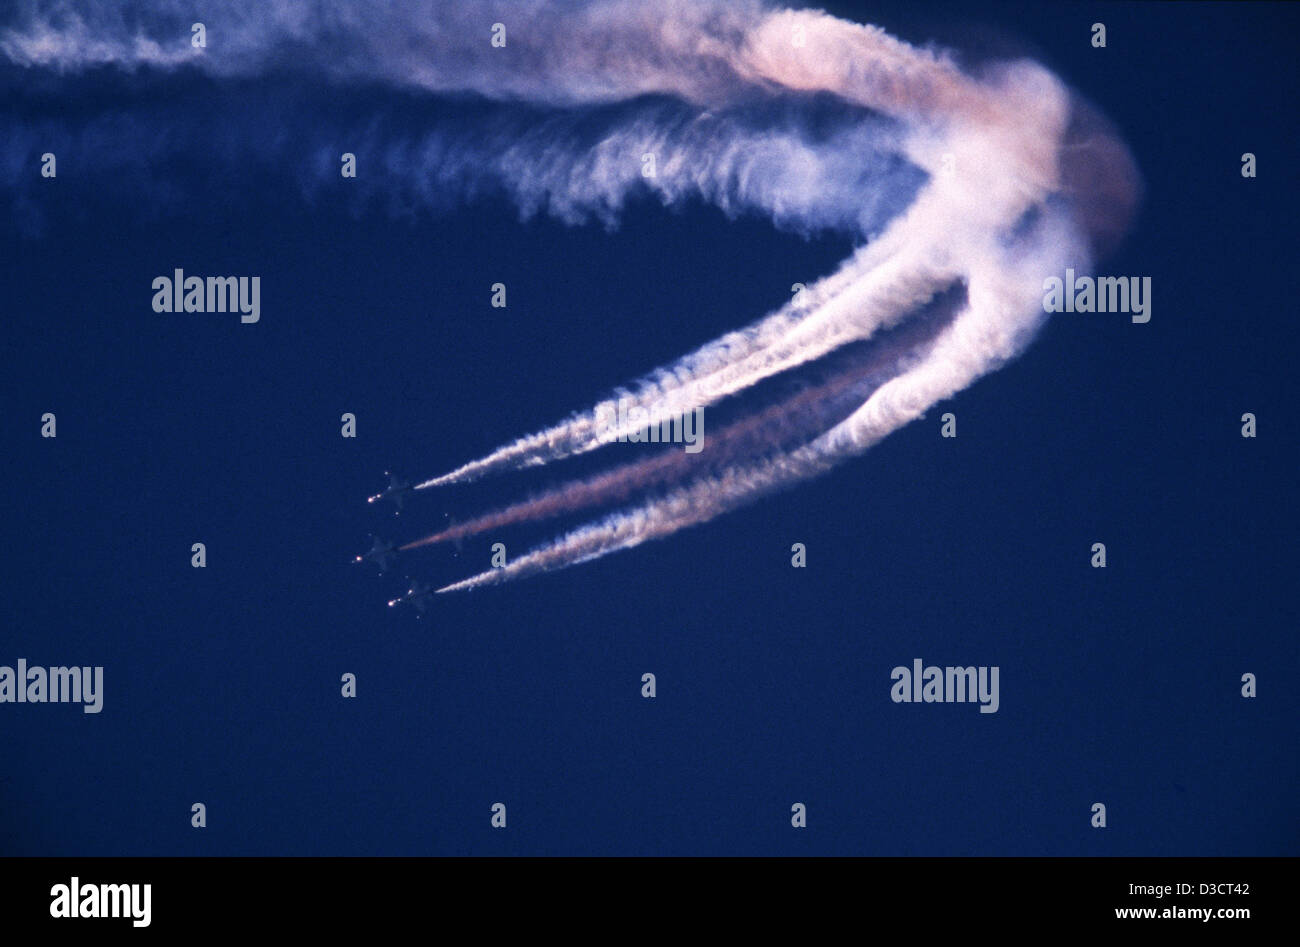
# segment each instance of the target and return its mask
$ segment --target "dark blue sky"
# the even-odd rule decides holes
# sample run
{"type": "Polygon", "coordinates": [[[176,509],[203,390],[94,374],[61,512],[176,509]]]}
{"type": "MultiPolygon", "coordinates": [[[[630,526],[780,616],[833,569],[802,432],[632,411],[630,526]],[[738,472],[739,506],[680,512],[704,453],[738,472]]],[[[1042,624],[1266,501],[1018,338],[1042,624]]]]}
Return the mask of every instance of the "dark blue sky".
{"type": "MultiPolygon", "coordinates": [[[[1132,149],[1147,190],[1133,233],[1100,272],[1152,277],[1152,322],[1133,326],[1125,315],[1057,314],[1026,354],[828,476],[672,538],[556,574],[439,601],[423,622],[384,607],[403,582],[349,565],[371,531],[403,540],[558,481],[562,472],[503,477],[413,502],[398,520],[364,505],[388,468],[420,478],[450,469],[782,304],[792,284],[831,272],[851,245],[841,234],[806,239],[698,204],[673,211],[635,200],[616,231],[529,220],[495,197],[395,217],[381,199],[321,187],[280,157],[237,169],[220,160],[241,101],[228,87],[181,76],[146,89],[193,142],[138,181],[107,180],[90,153],[60,155],[59,186],[13,193],[0,277],[9,299],[1,663],[104,665],[105,709],[0,704],[0,854],[550,854],[1297,855],[1297,648],[1294,624],[1295,342],[1295,8],[1260,4],[999,4],[857,12],[903,36],[1033,54],[1103,110],[1132,149]],[[889,670],[914,659],[1001,667],[1001,709],[891,703],[889,670]],[[261,274],[263,318],[152,312],[150,281],[177,266],[195,274],[261,274]],[[942,411],[958,415],[957,440],[937,436],[942,411]],[[1088,25],[1107,23],[1108,49],[1089,47],[1088,25]],[[58,439],[38,437],[43,412],[58,414],[58,439]],[[808,545],[808,569],[790,568],[791,542],[808,545]],[[509,806],[509,829],[491,830],[489,807],[509,806]],[[339,437],[341,413],[357,414],[359,438],[339,437]],[[509,285],[508,309],[487,304],[495,281],[509,285]],[[1109,568],[1089,568],[1089,548],[1105,541],[1109,568]],[[1259,178],[1240,177],[1243,151],[1258,154],[1259,178]],[[808,829],[789,827],[793,802],[808,805],[808,829]],[[190,828],[191,803],[207,804],[208,828],[190,828]],[[359,697],[339,697],[342,673],[357,674],[359,697]],[[1108,828],[1089,827],[1092,803],[1107,804],[1108,828]],[[1242,413],[1258,415],[1259,437],[1239,436],[1242,413]],[[207,569],[189,567],[194,541],[207,544],[207,569]],[[1244,672],[1259,676],[1257,699],[1238,694],[1244,672]],[[639,697],[642,673],[657,675],[657,699],[639,697]]],[[[287,99],[418,124],[445,104],[400,105],[386,89],[316,90],[287,85],[249,93],[255,117],[287,99]]],[[[412,555],[403,570],[442,583],[485,569],[493,540],[519,551],[554,532],[549,524],[412,555]]],[[[78,104],[24,89],[4,114],[69,125],[140,90],[102,76],[80,84],[78,104]]]]}

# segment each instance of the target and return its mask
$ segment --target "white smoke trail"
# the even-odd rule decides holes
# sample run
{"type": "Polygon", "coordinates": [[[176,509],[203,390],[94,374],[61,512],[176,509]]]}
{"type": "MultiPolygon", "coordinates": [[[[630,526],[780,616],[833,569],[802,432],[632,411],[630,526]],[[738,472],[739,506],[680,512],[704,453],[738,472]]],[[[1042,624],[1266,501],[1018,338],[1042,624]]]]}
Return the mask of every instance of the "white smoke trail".
{"type": "MultiPolygon", "coordinates": [[[[946,62],[906,46],[879,31],[813,13],[786,11],[761,19],[729,59],[737,75],[773,82],[786,88],[834,92],[846,100],[918,123],[898,144],[908,159],[932,174],[932,183],[905,215],[835,275],[810,288],[812,306],[789,306],[741,333],[735,333],[654,374],[627,400],[666,416],[708,404],[891,323],[924,299],[925,283],[911,296],[904,292],[906,276],[891,284],[890,273],[872,273],[896,254],[907,254],[900,269],[935,269],[931,288],[951,280],[954,239],[946,230],[959,227],[1007,228],[1057,185],[1056,146],[1068,120],[1069,98],[1062,86],[1039,68],[1025,63],[1007,67],[990,88],[969,81],[946,62]],[[866,294],[883,290],[897,297],[887,305],[866,294]]],[[[425,488],[472,479],[496,470],[541,463],[594,449],[628,431],[605,428],[608,438],[600,439],[601,405],[417,486],[425,488]]]]}
{"type": "MultiPolygon", "coordinates": [[[[666,417],[708,404],[893,323],[960,272],[963,242],[1006,230],[1060,187],[1056,153],[1069,116],[1069,97],[1063,87],[1040,69],[1023,63],[1005,69],[992,88],[974,87],[945,63],[915,52],[908,56],[900,44],[872,30],[820,17],[791,13],[768,19],[746,51],[760,64],[766,79],[786,75],[792,87],[836,92],[850,100],[901,115],[913,113],[925,119],[899,145],[910,160],[933,174],[929,184],[907,212],[835,274],[809,288],[810,298],[797,308],[793,303],[746,330],[731,334],[655,374],[626,400],[666,417]],[[794,44],[775,41],[772,23],[786,21],[789,28],[821,29],[817,71],[802,67],[805,57],[790,57],[794,44]],[[883,49],[882,61],[854,70],[851,52],[867,56],[883,49]],[[881,84],[877,92],[863,76],[881,84]],[[916,86],[915,101],[904,90],[916,86]],[[817,84],[841,79],[842,86],[817,84]],[[825,64],[839,60],[840,70],[825,64]]],[[[472,479],[497,470],[536,465],[596,448],[629,431],[600,424],[604,406],[599,406],[417,486],[425,488],[472,479]]],[[[1070,259],[1088,258],[1080,238],[1070,259]]]]}
{"type": "MultiPolygon", "coordinates": [[[[968,285],[968,303],[920,364],[881,386],[853,415],[807,445],[787,455],[698,480],[667,495],[580,528],[507,564],[442,588],[442,592],[467,590],[583,562],[664,536],[712,518],[775,489],[817,475],[845,457],[860,453],[1019,352],[1044,318],[1040,300],[1043,274],[1057,271],[1070,260],[1089,260],[1086,233],[1050,199],[1063,187],[1056,159],[1068,127],[1068,103],[1062,89],[1023,67],[1014,72],[1029,81],[1027,88],[1012,89],[1013,108],[990,107],[977,96],[960,95],[940,97],[958,117],[936,142],[950,156],[948,173],[936,174],[909,211],[891,226],[883,242],[903,245],[859,280],[899,292],[893,303],[864,306],[861,298],[849,313],[833,311],[835,301],[851,295],[843,290],[758,351],[688,378],[673,391],[664,393],[651,407],[678,406],[677,393],[707,401],[712,393],[730,393],[799,361],[801,351],[812,357],[848,339],[868,337],[874,328],[915,308],[919,292],[959,273],[968,285]],[[1046,98],[1028,109],[1026,89],[1046,98]],[[970,115],[960,114],[961,103],[969,103],[970,115]]],[[[934,84],[943,87],[950,77],[943,75],[934,84]]]]}
{"type": "MultiPolygon", "coordinates": [[[[693,122],[666,128],[644,107],[594,146],[532,139],[501,154],[496,142],[472,141],[450,163],[441,142],[400,154],[395,163],[438,162],[442,178],[462,184],[477,174],[501,178],[525,207],[544,206],[566,220],[580,213],[611,214],[633,188],[646,187],[670,202],[695,193],[729,210],[748,206],[808,229],[847,225],[866,243],[840,269],[773,314],[652,374],[627,395],[633,404],[665,417],[706,405],[906,320],[935,293],[958,279],[967,286],[967,304],[918,363],[882,386],[849,418],[786,456],[733,467],[569,534],[499,569],[446,588],[469,588],[575,563],[667,535],[857,454],[1021,351],[1042,319],[1041,281],[1066,267],[1089,268],[1093,239],[1120,228],[1135,198],[1136,176],[1126,151],[1049,72],[1023,60],[968,76],[948,57],[817,11],[774,10],[755,0],[618,0],[497,2],[210,0],[202,6],[211,46],[198,51],[187,44],[194,8],[185,0],[81,4],[24,0],[15,20],[0,27],[0,55],[18,67],[70,74],[101,66],[164,72],[191,67],[221,78],[299,73],[343,83],[357,80],[440,94],[469,92],[499,101],[581,110],[653,95],[674,97],[697,111],[693,122]],[[829,94],[859,113],[859,128],[822,136],[785,127],[765,139],[716,115],[807,92],[829,94]],[[925,181],[908,206],[877,233],[879,214],[898,178],[878,163],[882,152],[923,173],[925,181]],[[641,179],[637,159],[646,149],[659,154],[658,178],[641,179]],[[488,41],[498,23],[509,32],[504,49],[488,41]]],[[[593,450],[627,429],[601,429],[603,403],[418,486],[426,488],[593,450]]]]}
{"type": "Polygon", "coordinates": [[[921,362],[881,385],[857,411],[812,442],[784,456],[732,469],[714,477],[705,477],[634,509],[619,511],[594,524],[581,527],[506,564],[444,587],[439,592],[468,590],[574,565],[660,538],[725,513],[777,489],[823,473],[844,458],[861,453],[898,428],[919,417],[929,406],[965,388],[980,376],[1018,353],[1044,318],[1036,281],[1039,254],[1070,236],[1070,223],[1051,213],[1035,229],[1030,247],[1021,246],[1018,258],[973,258],[967,305],[932,344],[921,362]]]}
{"type": "MultiPolygon", "coordinates": [[[[878,329],[888,328],[953,281],[957,273],[927,270],[924,263],[907,254],[873,268],[857,256],[837,273],[805,290],[813,298],[797,307],[788,305],[767,319],[741,332],[733,333],[657,373],[632,392],[617,393],[622,403],[672,417],[715,403],[762,380],[815,359],[851,341],[870,338],[878,329]]],[[[498,470],[537,465],[590,451],[629,434],[634,424],[626,410],[614,424],[607,420],[616,416],[612,399],[542,432],[521,439],[457,469],[417,485],[421,489],[471,480],[498,470]]]]}
{"type": "Polygon", "coordinates": [[[845,357],[830,360],[827,367],[781,399],[710,433],[707,451],[691,454],[670,448],[584,478],[572,480],[520,502],[445,526],[441,530],[401,546],[402,551],[460,539],[520,523],[533,522],[590,507],[622,502],[635,493],[678,483],[763,456],[797,449],[811,438],[810,431],[821,432],[855,410],[876,388],[922,361],[945,319],[950,319],[958,289],[965,300],[965,286],[953,286],[932,306],[910,322],[904,331],[893,333],[865,348],[857,347],[845,357]]]}

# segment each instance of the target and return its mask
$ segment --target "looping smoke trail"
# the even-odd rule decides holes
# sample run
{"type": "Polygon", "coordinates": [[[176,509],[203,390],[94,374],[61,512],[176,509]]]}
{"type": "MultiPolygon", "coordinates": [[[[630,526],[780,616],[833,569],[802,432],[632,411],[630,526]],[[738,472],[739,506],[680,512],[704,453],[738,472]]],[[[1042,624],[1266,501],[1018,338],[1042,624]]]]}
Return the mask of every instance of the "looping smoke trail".
{"type": "MultiPolygon", "coordinates": [[[[1068,93],[1044,71],[1024,62],[1005,66],[985,85],[967,79],[949,65],[872,31],[818,16],[782,12],[764,20],[744,42],[737,71],[794,88],[825,90],[914,122],[915,135],[904,138],[903,151],[932,176],[911,207],[834,275],[811,289],[810,305],[785,309],[656,373],[631,394],[631,402],[663,417],[706,405],[907,318],[943,283],[959,277],[968,284],[968,304],[917,364],[877,388],[857,411],[805,445],[787,454],[730,467],[570,532],[500,567],[446,586],[440,592],[472,589],[583,562],[699,524],[778,488],[812,477],[867,448],[1023,350],[1043,319],[1039,291],[1043,278],[1075,260],[1090,266],[1089,227],[1127,215],[1136,187],[1123,147],[1112,141],[1090,153],[1111,163],[1103,177],[1130,182],[1109,214],[1078,210],[1092,195],[1080,195],[1071,164],[1060,157],[1077,146],[1067,138],[1075,120],[1068,93]],[[803,57],[774,40],[779,23],[816,30],[822,56],[803,57]]],[[[425,487],[471,479],[497,470],[539,464],[598,448],[628,430],[601,424],[602,405],[421,485],[425,487]]],[[[623,499],[621,490],[635,483],[635,468],[571,486],[478,523],[485,528],[555,511],[579,499],[623,499]]]]}
{"type": "MultiPolygon", "coordinates": [[[[1038,64],[1015,60],[964,72],[951,58],[819,11],[774,9],[757,0],[409,0],[354,0],[208,0],[201,6],[212,43],[202,50],[187,43],[196,8],[185,0],[23,1],[0,18],[0,89],[17,73],[38,72],[52,87],[105,67],[153,80],[179,71],[200,72],[216,83],[295,77],[340,88],[382,84],[406,94],[459,102],[467,93],[523,116],[474,129],[435,127],[416,139],[376,121],[363,137],[380,182],[433,207],[451,190],[469,196],[503,186],[526,214],[543,209],[568,222],[595,218],[611,224],[629,195],[649,191],[668,203],[701,198],[730,212],[761,211],[780,227],[847,230],[864,243],[840,268],[776,311],[554,425],[418,485],[421,490],[594,451],[631,430],[608,416],[616,398],[663,418],[711,405],[852,344],[880,345],[955,282],[965,286],[965,303],[935,336],[910,348],[888,380],[860,388],[865,400],[841,420],[830,421],[844,388],[786,403],[720,434],[717,458],[701,463],[647,461],[571,485],[475,522],[504,524],[626,498],[653,485],[666,492],[559,537],[503,567],[445,588],[472,588],[581,562],[697,524],[861,452],[1023,350],[1042,321],[1042,280],[1071,266],[1079,272],[1123,233],[1137,197],[1138,177],[1127,151],[1103,120],[1038,64]],[[800,123],[796,113],[830,97],[841,109],[827,130],[800,123]],[[641,177],[640,157],[657,154],[657,176],[641,177]],[[489,42],[498,25],[506,30],[504,47],[489,42]],[[580,129],[583,117],[602,125],[596,134],[580,129]]],[[[1,117],[7,143],[0,181],[24,208],[20,172],[56,130],[24,104],[1,117]]],[[[324,179],[331,139],[308,129],[305,144],[279,126],[270,146],[256,134],[234,132],[207,160],[238,160],[240,151],[314,149],[305,163],[324,179]]],[[[134,168],[147,168],[180,137],[149,111],[130,117],[131,143],[95,149],[134,168]]],[[[113,135],[113,127],[91,121],[79,133],[82,148],[113,135]]]]}

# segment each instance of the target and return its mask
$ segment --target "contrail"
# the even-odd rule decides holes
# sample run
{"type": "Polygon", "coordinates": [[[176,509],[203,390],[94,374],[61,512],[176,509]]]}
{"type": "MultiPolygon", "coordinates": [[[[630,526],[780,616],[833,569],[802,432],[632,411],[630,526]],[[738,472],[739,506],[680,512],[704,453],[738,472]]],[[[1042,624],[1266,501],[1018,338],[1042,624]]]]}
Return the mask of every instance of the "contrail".
{"type": "MultiPolygon", "coordinates": [[[[924,361],[880,386],[858,410],[811,443],[788,454],[749,465],[730,468],[718,476],[701,478],[667,495],[573,531],[506,564],[438,589],[440,593],[468,590],[574,565],[670,535],[681,529],[707,521],[776,490],[823,473],[844,458],[861,453],[898,428],[919,416],[927,407],[965,387],[991,367],[1015,355],[1043,314],[1014,298],[1017,285],[1038,299],[1035,287],[1023,280],[970,286],[968,305],[934,342],[924,361]]],[[[1045,240],[1059,235],[1043,234],[1045,240]]]]}
{"type": "Polygon", "coordinates": [[[708,450],[694,455],[672,448],[637,462],[626,464],[585,479],[575,480],[523,502],[452,525],[439,532],[400,547],[403,551],[463,538],[499,528],[553,517],[592,506],[625,501],[634,492],[673,483],[761,455],[795,448],[843,418],[875,389],[922,358],[938,332],[939,326],[951,318],[952,299],[944,298],[930,314],[914,319],[887,338],[871,345],[863,352],[851,353],[823,379],[708,436],[708,450]]]}
{"type": "MultiPolygon", "coordinates": [[[[980,89],[953,73],[949,65],[885,44],[878,59],[843,72],[826,66],[791,67],[788,50],[764,73],[770,79],[823,90],[917,121],[920,132],[904,146],[909,158],[931,172],[931,179],[909,208],[826,284],[813,287],[812,305],[798,313],[790,307],[655,374],[632,394],[637,405],[665,415],[706,405],[909,316],[942,283],[958,276],[968,285],[968,304],[920,363],[879,387],[854,414],[811,442],[787,454],[730,467],[564,535],[500,567],[443,587],[440,592],[468,590],[588,561],[706,521],[779,488],[816,476],[846,457],[859,453],[1023,350],[1043,319],[1040,290],[1043,278],[1073,260],[1090,260],[1089,233],[1062,197],[1081,197],[1060,154],[1067,148],[1071,123],[1069,94],[1045,72],[1021,63],[1003,70],[995,84],[980,89]]],[[[624,429],[600,432],[598,407],[424,484],[448,483],[511,467],[539,464],[597,448],[624,429]]],[[[491,528],[579,499],[622,499],[629,475],[617,472],[566,488],[478,525],[491,528]]],[[[1116,164],[1107,170],[1121,177],[1130,171],[1121,146],[1111,143],[1096,153],[1116,164]]],[[[839,47],[864,35],[827,26],[839,47]]]]}
{"type": "MultiPolygon", "coordinates": [[[[714,406],[850,346],[875,347],[878,365],[787,399],[717,432],[699,461],[673,454],[615,467],[408,545],[417,545],[663,491],[443,591],[472,588],[572,565],[698,524],[856,455],[1022,351],[1042,323],[1042,280],[1069,267],[1081,272],[1124,231],[1137,198],[1138,176],[1126,149],[1102,119],[1043,67],[1025,59],[963,70],[953,57],[817,11],[777,9],[756,0],[441,0],[326,2],[322,0],[207,0],[200,13],[184,0],[67,3],[28,0],[0,20],[0,85],[8,96],[13,75],[40,74],[40,93],[14,92],[16,106],[0,118],[7,144],[0,183],[26,209],[31,165],[49,141],[70,142],[138,173],[113,176],[109,186],[149,187],[147,173],[203,125],[131,99],[122,114],[60,123],[42,115],[47,94],[110,67],[147,84],[194,71],[217,83],[328,83],[337,90],[380,85],[421,102],[443,103],[420,134],[381,115],[344,129],[375,173],[364,187],[388,189],[405,203],[429,207],[502,187],[527,215],[544,212],[570,223],[595,218],[612,227],[630,196],[650,192],[668,205],[703,199],[731,214],[759,211],[780,228],[847,233],[861,244],[840,267],[785,305],[568,417],[417,485],[424,490],[596,451],[629,433],[639,420],[608,422],[617,400],[662,418],[714,406]],[[963,303],[938,331],[896,353],[896,331],[917,321],[954,285],[965,287],[963,303]],[[189,44],[191,22],[202,16],[210,40],[204,49],[189,44]],[[465,95],[481,103],[466,115],[465,95]],[[845,408],[847,391],[863,399],[845,408]],[[129,144],[112,138],[128,127],[129,144]]],[[[337,173],[338,117],[303,118],[282,100],[256,91],[222,125],[226,136],[207,161],[299,160],[320,182],[337,173]]]]}
{"type": "MultiPolygon", "coordinates": [[[[617,393],[624,403],[670,416],[713,404],[764,379],[819,358],[848,342],[868,338],[876,330],[925,302],[956,275],[906,267],[903,261],[893,261],[874,269],[863,271],[856,281],[800,319],[793,319],[784,311],[716,347],[709,347],[658,373],[633,392],[617,393]]],[[[499,470],[537,465],[594,450],[631,432],[627,423],[601,424],[601,416],[612,413],[612,399],[562,424],[505,446],[484,458],[417,485],[421,489],[471,480],[499,470]]],[[[829,293],[817,284],[809,291],[824,299],[829,293]]]]}

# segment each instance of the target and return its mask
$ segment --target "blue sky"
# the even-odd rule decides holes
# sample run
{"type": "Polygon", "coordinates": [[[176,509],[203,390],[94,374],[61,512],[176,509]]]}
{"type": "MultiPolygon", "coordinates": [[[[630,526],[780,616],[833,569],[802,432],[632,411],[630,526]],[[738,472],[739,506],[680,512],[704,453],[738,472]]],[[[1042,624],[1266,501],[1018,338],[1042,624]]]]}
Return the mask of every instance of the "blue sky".
{"type": "MultiPolygon", "coordinates": [[[[847,232],[794,233],[753,212],[733,219],[698,199],[671,208],[634,194],[614,228],[521,216],[502,193],[438,196],[396,212],[381,182],[359,194],[312,171],[330,134],[377,121],[393,135],[528,122],[528,113],[360,83],[107,70],[61,76],[1,64],[9,234],[0,272],[10,298],[2,663],[104,665],[104,712],[52,705],[0,705],[0,852],[8,854],[611,854],[1230,855],[1297,854],[1297,653],[1289,595],[1294,543],[1293,244],[1279,231],[1300,209],[1289,159],[1296,137],[1293,9],[1263,4],[989,5],[927,8],[835,6],[835,14],[880,23],[900,36],[1035,56],[1112,119],[1142,172],[1146,195],[1129,237],[1098,271],[1152,277],[1153,321],[1134,326],[1124,314],[1056,314],[1022,356],[827,475],[662,541],[561,572],[439,601],[424,621],[386,608],[407,572],[442,584],[486,568],[493,535],[411,555],[400,574],[380,577],[348,563],[372,531],[404,541],[561,480],[547,468],[419,497],[397,520],[364,504],[387,468],[425,478],[481,455],[784,303],[792,282],[830,274],[855,244],[847,232]],[[172,271],[262,274],[262,319],[152,312],[150,280],[172,271]],[[914,660],[1001,668],[1001,708],[891,703],[889,671],[914,660]],[[20,180],[18,130],[67,142],[56,188],[20,180]],[[1108,49],[1089,47],[1088,24],[1108,23],[1108,49]],[[938,437],[941,412],[957,414],[959,437],[938,437]],[[508,829],[489,828],[492,803],[508,804],[508,829]],[[38,418],[56,412],[59,437],[40,439],[38,418]],[[95,150],[77,133],[107,113],[95,150]],[[1259,177],[1240,177],[1242,152],[1258,154],[1259,177]],[[790,568],[791,543],[808,545],[808,568],[790,568]],[[510,287],[506,310],[488,305],[495,281],[510,287]],[[359,437],[339,437],[341,413],[356,414],[359,437]],[[207,568],[190,568],[191,543],[207,544],[207,568]],[[1259,676],[1258,698],[1239,696],[1244,672],[1259,676]],[[1107,544],[1107,569],[1087,565],[1096,541],[1107,544]],[[1258,416],[1259,437],[1240,437],[1242,413],[1258,416]],[[1093,803],[1107,805],[1108,828],[1089,827],[1093,803]],[[342,673],[357,675],[358,697],[340,698],[342,673]],[[808,828],[790,828],[794,802],[808,806],[808,828]],[[640,698],[642,673],[657,675],[657,698],[640,698]],[[208,827],[190,827],[192,803],[207,805],[208,827]]],[[[504,537],[520,550],[554,533],[545,523],[504,537]]]]}

